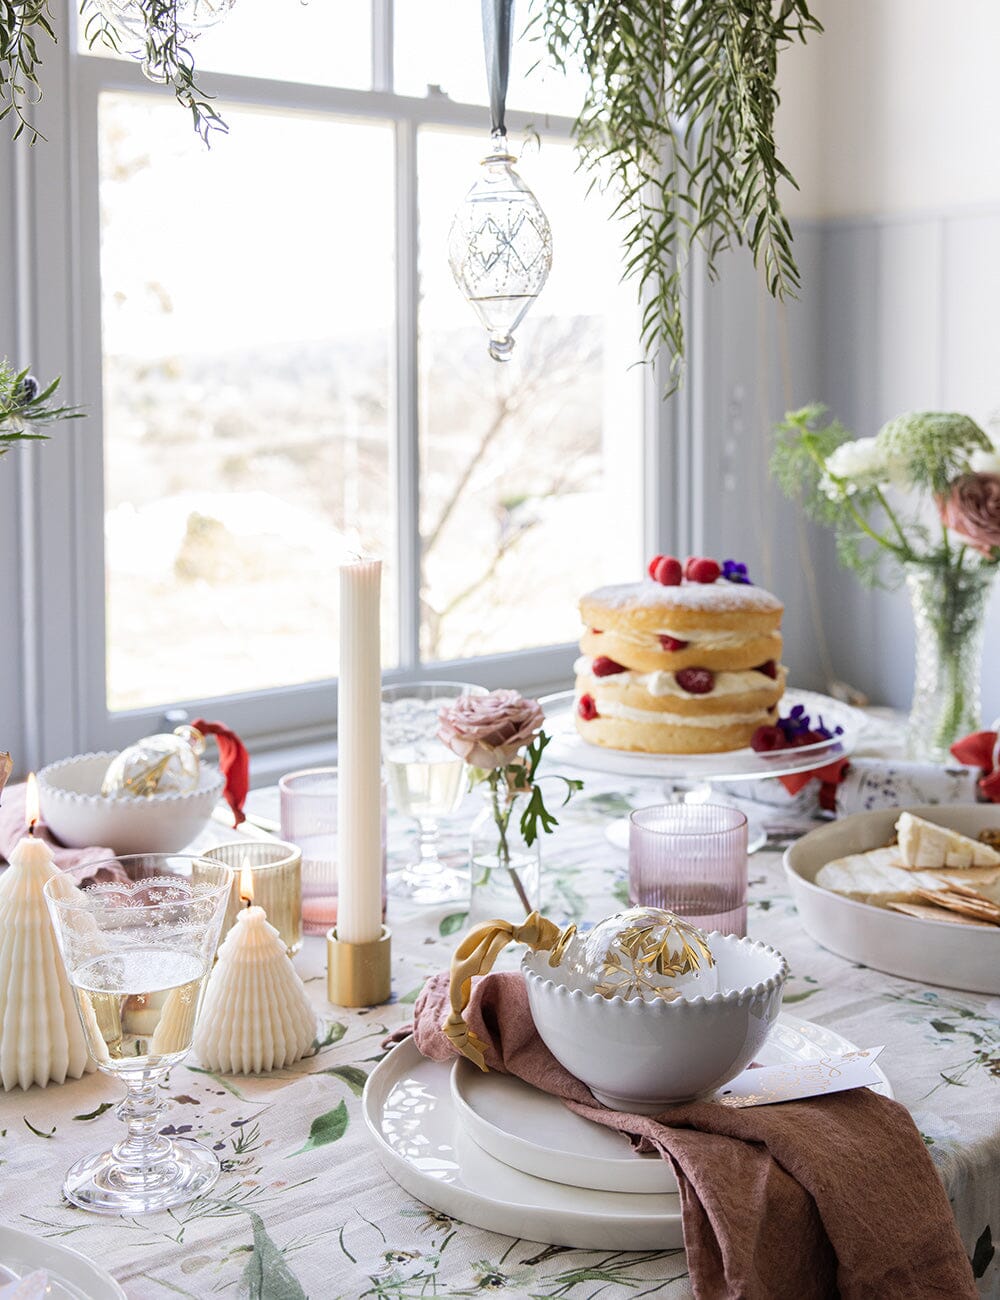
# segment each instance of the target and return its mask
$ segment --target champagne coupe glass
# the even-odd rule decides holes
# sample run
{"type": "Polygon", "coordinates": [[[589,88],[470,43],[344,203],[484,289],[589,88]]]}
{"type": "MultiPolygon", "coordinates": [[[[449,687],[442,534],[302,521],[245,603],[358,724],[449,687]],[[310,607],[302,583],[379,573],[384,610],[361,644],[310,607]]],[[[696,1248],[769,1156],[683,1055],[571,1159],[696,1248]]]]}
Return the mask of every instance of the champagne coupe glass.
{"type": "Polygon", "coordinates": [[[456,813],[465,791],[466,764],[436,737],[440,708],[463,696],[487,694],[485,688],[468,683],[445,681],[428,681],[384,687],[382,691],[382,756],[389,787],[396,810],[419,824],[419,858],[394,875],[394,890],[423,905],[468,900],[470,892],[469,874],[446,865],[440,858],[439,819],[456,813]]]}
{"type": "Polygon", "coordinates": [[[45,886],[46,899],[90,1051],[100,1070],[119,1079],[128,1091],[116,1111],[127,1127],[127,1135],[108,1152],[83,1158],[70,1168],[62,1190],[69,1201],[82,1208],[106,1214],[131,1214],[161,1210],[189,1201],[214,1186],[221,1168],[214,1153],[195,1141],[175,1142],[159,1133],[163,1075],[187,1055],[230,895],[233,870],[219,861],[177,854],[127,855],[52,878],[45,886]]]}

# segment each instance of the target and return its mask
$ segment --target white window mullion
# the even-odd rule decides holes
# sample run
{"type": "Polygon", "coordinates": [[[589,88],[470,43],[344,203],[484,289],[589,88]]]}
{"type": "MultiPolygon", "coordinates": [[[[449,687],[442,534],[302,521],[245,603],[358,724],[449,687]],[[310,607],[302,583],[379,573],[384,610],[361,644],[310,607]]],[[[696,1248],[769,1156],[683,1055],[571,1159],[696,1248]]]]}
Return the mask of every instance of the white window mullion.
{"type": "Polygon", "coordinates": [[[419,502],[419,429],[417,337],[418,295],[417,129],[411,120],[396,123],[396,264],[397,292],[395,394],[395,480],[397,511],[397,566],[400,666],[405,669],[419,664],[421,564],[419,502]]]}
{"type": "Polygon", "coordinates": [[[392,92],[394,79],[393,64],[394,47],[393,0],[372,0],[372,91],[388,93],[392,92]]]}

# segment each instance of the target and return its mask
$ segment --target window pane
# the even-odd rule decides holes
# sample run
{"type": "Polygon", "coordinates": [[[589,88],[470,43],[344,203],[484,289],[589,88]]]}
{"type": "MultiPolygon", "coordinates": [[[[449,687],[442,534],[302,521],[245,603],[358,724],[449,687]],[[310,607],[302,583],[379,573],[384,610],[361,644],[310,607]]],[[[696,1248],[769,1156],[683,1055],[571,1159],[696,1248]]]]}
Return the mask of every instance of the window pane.
{"type": "Polygon", "coordinates": [[[632,365],[639,356],[634,287],[619,285],[620,255],[607,201],[587,191],[570,146],[547,143],[518,167],[548,215],[553,230],[554,264],[547,286],[518,330],[513,360],[498,365],[487,356],[486,332],[451,280],[446,257],[447,232],[455,208],[475,176],[482,145],[477,138],[422,131],[419,156],[420,203],[421,525],[423,540],[422,655],[429,660],[500,652],[575,640],[578,630],[577,598],[601,581],[633,577],[641,560],[641,368],[632,365]]]}
{"type": "MultiPolygon", "coordinates": [[[[108,692],[112,710],[319,680],[337,673],[336,557],[355,541],[391,560],[394,543],[389,478],[389,344],[393,320],[392,139],[391,128],[225,107],[233,134],[207,152],[172,101],[109,93],[100,104],[108,692]],[[343,176],[364,175],[364,204],[346,201],[343,176]]],[[[385,663],[396,663],[395,609],[385,600],[385,663]]]]}
{"type": "MultiPolygon", "coordinates": [[[[437,85],[454,101],[484,105],[488,103],[480,4],[469,0],[408,0],[395,6],[394,85],[397,93],[423,97],[430,83],[437,85]]],[[[519,6],[515,11],[515,25],[507,99],[507,107],[576,117],[583,101],[587,83],[581,73],[562,73],[546,66],[543,42],[527,37],[519,6]]],[[[538,5],[525,6],[529,21],[538,5]]],[[[488,115],[484,115],[484,135],[489,133],[488,115]]]]}
{"type": "MultiPolygon", "coordinates": [[[[274,0],[237,0],[233,8],[219,23],[200,32],[189,45],[198,69],[359,89],[371,87],[371,0],[313,0],[276,7],[274,0]]],[[[79,51],[105,57],[123,57],[99,38],[91,48],[86,37],[86,17],[77,23],[79,51]]],[[[126,35],[123,47],[132,47],[126,35]]]]}

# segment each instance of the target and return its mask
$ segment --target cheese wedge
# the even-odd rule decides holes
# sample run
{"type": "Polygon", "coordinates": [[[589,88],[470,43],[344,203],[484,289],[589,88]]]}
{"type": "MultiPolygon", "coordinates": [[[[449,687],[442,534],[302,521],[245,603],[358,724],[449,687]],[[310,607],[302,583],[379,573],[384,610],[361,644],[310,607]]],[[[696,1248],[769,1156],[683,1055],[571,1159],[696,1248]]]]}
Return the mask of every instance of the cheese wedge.
{"type": "Polygon", "coordinates": [[[917,889],[938,889],[947,884],[963,883],[972,887],[993,901],[1000,904],[1000,866],[957,869],[920,870],[904,868],[898,865],[898,849],[894,846],[846,856],[826,864],[816,875],[815,883],[821,887],[871,905],[885,907],[891,902],[920,902],[917,889]]]}
{"type": "Polygon", "coordinates": [[[928,868],[935,869],[944,867],[962,869],[1000,865],[1000,853],[985,844],[916,816],[908,812],[902,812],[896,824],[900,860],[900,865],[911,870],[928,868]]]}

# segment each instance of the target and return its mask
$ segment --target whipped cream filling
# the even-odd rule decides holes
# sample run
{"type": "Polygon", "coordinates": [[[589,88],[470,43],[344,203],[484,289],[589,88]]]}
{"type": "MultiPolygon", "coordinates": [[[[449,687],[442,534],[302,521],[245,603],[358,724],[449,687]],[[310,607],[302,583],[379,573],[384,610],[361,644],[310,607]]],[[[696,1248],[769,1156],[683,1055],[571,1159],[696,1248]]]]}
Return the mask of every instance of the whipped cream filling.
{"type": "Polygon", "coordinates": [[[759,724],[769,717],[767,709],[760,709],[750,712],[692,716],[638,709],[623,705],[616,701],[607,701],[597,697],[595,702],[599,716],[610,717],[642,723],[666,725],[673,727],[696,727],[710,729],[742,724],[759,724]]]}
{"type": "MultiPolygon", "coordinates": [[[[629,670],[603,677],[594,677],[592,673],[592,657],[582,656],[575,661],[574,670],[579,677],[586,677],[591,691],[600,683],[633,685],[646,689],[650,695],[660,699],[671,696],[689,699],[704,698],[700,694],[689,692],[679,685],[673,671],[658,670],[650,673],[639,673],[629,670]]],[[[772,679],[755,670],[721,671],[709,670],[714,672],[715,684],[711,694],[718,695],[734,694],[763,689],[772,679]]]]}
{"type": "Polygon", "coordinates": [[[645,648],[659,650],[664,649],[659,640],[659,636],[668,636],[705,649],[725,649],[740,646],[751,640],[771,633],[755,633],[749,634],[745,631],[724,631],[705,629],[675,629],[664,627],[651,632],[634,633],[628,630],[610,629],[611,634],[617,639],[645,648]]]}

